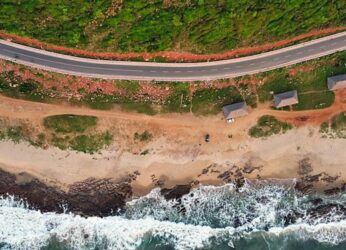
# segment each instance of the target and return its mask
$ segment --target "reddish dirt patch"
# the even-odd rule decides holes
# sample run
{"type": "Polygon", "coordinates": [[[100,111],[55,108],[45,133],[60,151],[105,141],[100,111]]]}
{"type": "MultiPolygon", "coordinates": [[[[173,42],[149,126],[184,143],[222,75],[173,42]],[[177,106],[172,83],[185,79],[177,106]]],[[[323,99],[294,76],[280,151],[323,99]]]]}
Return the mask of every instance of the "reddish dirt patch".
{"type": "Polygon", "coordinates": [[[313,71],[315,68],[315,66],[313,65],[304,65],[296,67],[295,67],[291,69],[290,68],[288,72],[289,76],[294,76],[298,74],[298,73],[302,73],[306,72],[305,73],[313,71]]]}
{"type": "Polygon", "coordinates": [[[162,88],[161,86],[145,82],[139,82],[139,87],[138,91],[134,93],[130,93],[125,89],[117,86],[117,80],[107,80],[97,79],[75,76],[65,75],[27,67],[7,62],[3,60],[0,60],[0,73],[7,72],[13,72],[15,76],[23,80],[33,80],[39,83],[44,90],[53,90],[57,94],[52,94],[52,96],[58,96],[64,98],[73,98],[80,99],[85,95],[94,93],[111,94],[109,95],[116,94],[122,96],[131,97],[133,100],[146,101],[150,100],[151,102],[160,104],[164,102],[172,92],[170,87],[162,88]]]}
{"type": "Polygon", "coordinates": [[[7,33],[3,31],[0,31],[0,38],[10,40],[14,42],[38,48],[61,53],[84,57],[114,60],[128,60],[142,58],[145,60],[150,60],[156,57],[163,57],[172,62],[193,62],[215,60],[221,60],[236,57],[259,53],[275,49],[286,46],[290,44],[304,40],[327,35],[346,30],[346,27],[336,27],[332,28],[329,28],[311,31],[307,33],[303,34],[283,40],[258,46],[252,47],[238,48],[224,53],[216,54],[195,54],[187,52],[183,53],[184,52],[163,51],[154,53],[122,53],[100,52],[95,52],[55,45],[39,41],[35,39],[23,37],[16,35],[7,33]]]}

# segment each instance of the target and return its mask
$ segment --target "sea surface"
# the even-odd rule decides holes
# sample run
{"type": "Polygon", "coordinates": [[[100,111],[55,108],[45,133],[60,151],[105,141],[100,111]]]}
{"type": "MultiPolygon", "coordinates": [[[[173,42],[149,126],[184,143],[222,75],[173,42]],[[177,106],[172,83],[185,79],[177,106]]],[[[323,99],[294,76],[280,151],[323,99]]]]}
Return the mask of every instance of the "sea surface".
{"type": "Polygon", "coordinates": [[[295,250],[346,249],[346,218],[344,208],[346,204],[346,192],[331,196],[313,194],[307,195],[300,194],[288,183],[278,183],[262,181],[254,183],[246,182],[242,188],[238,189],[232,184],[221,186],[202,186],[194,189],[180,199],[167,201],[160,193],[160,189],[155,189],[148,195],[128,202],[124,213],[118,216],[84,218],[67,212],[63,214],[45,213],[27,208],[25,203],[17,201],[12,197],[0,198],[0,249],[60,249],[176,249],[180,250],[191,249],[219,249],[274,250],[278,249],[287,250],[295,250]]]}

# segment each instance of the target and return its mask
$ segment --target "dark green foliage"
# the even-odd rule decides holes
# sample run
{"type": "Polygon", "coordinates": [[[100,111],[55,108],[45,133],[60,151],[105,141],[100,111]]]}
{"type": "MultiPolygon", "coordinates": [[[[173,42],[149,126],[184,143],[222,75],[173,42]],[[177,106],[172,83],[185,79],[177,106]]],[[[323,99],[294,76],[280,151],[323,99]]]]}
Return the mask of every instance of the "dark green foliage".
{"type": "Polygon", "coordinates": [[[107,132],[99,134],[85,135],[79,135],[75,137],[69,142],[70,146],[70,148],[77,151],[91,154],[98,151],[102,149],[106,146],[110,145],[113,139],[113,137],[107,130],[107,132]]]}
{"type": "Polygon", "coordinates": [[[15,127],[9,127],[6,132],[5,134],[5,138],[11,140],[16,143],[19,143],[24,137],[23,128],[21,126],[17,126],[15,127]]]}
{"type": "Polygon", "coordinates": [[[55,116],[51,116],[44,118],[44,125],[46,128],[54,130],[57,133],[74,133],[78,132],[79,133],[83,132],[87,129],[96,126],[97,122],[97,117],[90,116],[70,115],[57,115],[55,116]]]}
{"type": "Polygon", "coordinates": [[[142,142],[145,141],[150,141],[153,137],[153,135],[148,131],[143,131],[145,132],[141,133],[136,132],[134,135],[134,140],[137,140],[142,142]]]}
{"type": "Polygon", "coordinates": [[[292,129],[292,125],[288,123],[277,120],[274,116],[267,115],[260,117],[257,122],[257,125],[253,126],[249,131],[249,136],[257,138],[262,137],[266,137],[270,136],[274,134],[284,133],[288,130],[292,129]]]}
{"type": "Polygon", "coordinates": [[[41,89],[41,85],[35,81],[30,79],[24,80],[16,76],[13,71],[8,71],[0,73],[0,93],[7,96],[42,102],[48,100],[47,94],[41,89]]]}
{"type": "Polygon", "coordinates": [[[317,28],[340,25],[344,25],[346,20],[345,0],[297,0],[293,1],[279,0],[275,1],[229,0],[210,0],[206,1],[196,0],[187,1],[139,0],[124,0],[119,11],[112,14],[112,0],[87,1],[83,0],[28,0],[24,1],[14,0],[1,0],[0,11],[0,29],[17,34],[31,37],[53,43],[76,47],[91,47],[123,52],[128,51],[147,51],[170,50],[177,47],[196,52],[203,53],[219,52],[237,47],[273,41],[296,35],[317,28]]]}

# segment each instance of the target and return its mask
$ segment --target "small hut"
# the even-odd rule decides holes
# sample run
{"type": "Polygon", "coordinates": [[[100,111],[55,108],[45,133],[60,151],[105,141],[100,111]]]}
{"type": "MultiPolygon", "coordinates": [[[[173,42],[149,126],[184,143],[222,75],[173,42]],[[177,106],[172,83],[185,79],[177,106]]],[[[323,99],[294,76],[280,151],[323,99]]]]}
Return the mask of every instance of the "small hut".
{"type": "Polygon", "coordinates": [[[330,77],[327,80],[328,85],[328,89],[334,91],[334,90],[346,88],[346,74],[341,74],[343,75],[338,75],[330,77]]]}
{"type": "Polygon", "coordinates": [[[248,115],[248,110],[247,106],[245,102],[240,102],[238,103],[227,105],[222,108],[224,116],[227,122],[233,122],[235,118],[236,118],[248,115]]]}
{"type": "Polygon", "coordinates": [[[293,105],[299,103],[297,91],[295,90],[291,91],[290,91],[274,95],[274,107],[276,108],[280,108],[293,105]]]}

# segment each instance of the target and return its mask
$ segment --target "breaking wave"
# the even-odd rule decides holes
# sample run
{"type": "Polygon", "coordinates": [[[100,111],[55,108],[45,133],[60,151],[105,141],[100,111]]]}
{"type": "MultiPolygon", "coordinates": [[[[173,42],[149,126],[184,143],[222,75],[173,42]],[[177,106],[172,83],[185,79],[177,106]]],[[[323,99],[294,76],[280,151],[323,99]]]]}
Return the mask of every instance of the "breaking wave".
{"type": "Polygon", "coordinates": [[[36,210],[28,209],[23,202],[19,202],[10,197],[0,199],[0,249],[231,249],[298,249],[346,249],[346,194],[340,194],[333,196],[298,194],[289,183],[257,182],[255,183],[245,183],[244,187],[237,189],[234,185],[230,184],[218,187],[210,186],[202,186],[193,190],[188,194],[177,200],[166,200],[160,193],[160,189],[154,189],[149,195],[127,202],[124,214],[117,216],[84,218],[78,215],[69,214],[43,213],[36,210]]]}

